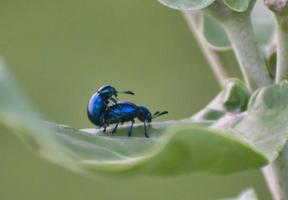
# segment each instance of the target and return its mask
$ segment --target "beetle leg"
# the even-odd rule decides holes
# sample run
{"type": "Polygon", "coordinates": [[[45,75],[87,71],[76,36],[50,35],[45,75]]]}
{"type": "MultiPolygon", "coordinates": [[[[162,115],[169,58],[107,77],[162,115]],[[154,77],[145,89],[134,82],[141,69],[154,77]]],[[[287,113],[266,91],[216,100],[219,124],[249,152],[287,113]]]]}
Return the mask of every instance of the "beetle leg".
{"type": "Polygon", "coordinates": [[[107,132],[106,131],[106,126],[104,126],[103,133],[107,132]]]}
{"type": "Polygon", "coordinates": [[[144,134],[146,138],[149,138],[149,136],[147,132],[146,120],[144,120],[144,134]]]}
{"type": "Polygon", "coordinates": [[[117,105],[117,99],[116,99],[112,97],[110,98],[112,102],[116,105],[117,105]]]}
{"type": "Polygon", "coordinates": [[[118,122],[112,131],[112,133],[113,135],[116,131],[119,124],[118,122]]]}
{"type": "Polygon", "coordinates": [[[133,126],[135,121],[133,120],[135,119],[131,120],[131,122],[132,122],[128,132],[128,137],[131,137],[133,126]]]}

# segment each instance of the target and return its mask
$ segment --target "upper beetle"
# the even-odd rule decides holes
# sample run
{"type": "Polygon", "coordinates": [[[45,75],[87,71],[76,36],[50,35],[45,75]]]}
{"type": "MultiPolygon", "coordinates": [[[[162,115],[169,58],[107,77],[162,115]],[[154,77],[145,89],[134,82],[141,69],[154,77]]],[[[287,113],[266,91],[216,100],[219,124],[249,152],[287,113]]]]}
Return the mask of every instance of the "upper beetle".
{"type": "MultiPolygon", "coordinates": [[[[118,93],[123,93],[127,94],[134,95],[134,93],[130,91],[124,91],[120,92],[110,85],[104,85],[97,90],[97,92],[92,95],[88,103],[87,110],[87,114],[89,119],[94,125],[98,126],[103,127],[104,121],[104,114],[105,112],[108,108],[109,103],[112,102],[117,105],[117,97],[118,93]]],[[[103,129],[106,129],[105,125],[103,129]]]]}

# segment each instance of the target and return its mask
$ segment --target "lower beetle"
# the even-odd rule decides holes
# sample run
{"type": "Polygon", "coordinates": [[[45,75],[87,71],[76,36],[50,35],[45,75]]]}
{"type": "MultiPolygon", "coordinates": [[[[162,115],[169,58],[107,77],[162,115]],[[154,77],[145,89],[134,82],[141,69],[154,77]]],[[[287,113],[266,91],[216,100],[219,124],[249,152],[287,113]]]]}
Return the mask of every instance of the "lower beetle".
{"type": "Polygon", "coordinates": [[[116,125],[112,131],[112,133],[115,133],[119,124],[121,123],[121,124],[125,122],[131,121],[131,125],[128,132],[128,136],[130,137],[132,133],[133,126],[135,121],[134,119],[137,118],[142,122],[144,123],[144,131],[145,137],[149,138],[147,131],[146,122],[151,123],[152,119],[168,113],[167,111],[159,112],[160,111],[154,112],[153,117],[151,113],[146,107],[142,106],[138,106],[130,102],[124,101],[120,101],[116,103],[118,104],[109,107],[104,114],[104,123],[105,123],[104,127],[109,126],[109,124],[116,124],[116,125]]]}

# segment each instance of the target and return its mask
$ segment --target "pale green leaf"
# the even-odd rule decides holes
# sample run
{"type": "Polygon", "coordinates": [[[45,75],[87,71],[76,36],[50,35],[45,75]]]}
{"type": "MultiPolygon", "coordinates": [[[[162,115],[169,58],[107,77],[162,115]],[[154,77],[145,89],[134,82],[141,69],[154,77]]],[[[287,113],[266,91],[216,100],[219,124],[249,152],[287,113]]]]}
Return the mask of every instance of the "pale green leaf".
{"type": "Polygon", "coordinates": [[[270,55],[267,55],[266,60],[265,59],[266,63],[267,69],[271,78],[274,80],[275,79],[276,71],[277,59],[277,55],[276,51],[272,51],[274,52],[270,53],[270,55]]]}
{"type": "Polygon", "coordinates": [[[252,11],[251,16],[252,23],[256,37],[258,44],[264,49],[266,45],[270,43],[272,38],[273,38],[275,32],[276,22],[273,13],[264,5],[264,1],[260,0],[257,0],[255,5],[252,11]]]}
{"type": "MultiPolygon", "coordinates": [[[[224,106],[218,106],[221,105],[225,105],[223,98],[226,94],[231,94],[231,90],[227,90],[227,86],[210,104],[199,113],[192,117],[193,120],[198,121],[214,121],[212,128],[226,132],[236,136],[252,146],[260,152],[271,162],[276,159],[286,143],[288,138],[288,128],[287,124],[288,120],[288,82],[283,82],[278,85],[273,85],[257,90],[250,99],[248,105],[246,112],[227,112],[224,106]],[[219,104],[219,100],[223,104],[219,104]]],[[[242,86],[241,88],[235,89],[239,95],[231,95],[235,97],[239,96],[234,99],[245,99],[245,93],[242,86]]],[[[240,102],[246,102],[242,100],[238,102],[238,105],[243,105],[244,110],[246,104],[239,103],[240,102]]],[[[236,84],[232,82],[231,85],[236,88],[236,84]]]]}
{"type": "Polygon", "coordinates": [[[250,93],[249,91],[242,81],[235,79],[228,79],[223,90],[203,109],[199,112],[194,115],[191,119],[194,121],[206,121],[215,122],[226,115],[227,114],[235,113],[239,113],[245,111],[250,97],[250,93]]]}
{"type": "Polygon", "coordinates": [[[69,150],[77,156],[82,167],[92,172],[113,173],[113,172],[145,174],[171,175],[195,172],[203,171],[217,173],[226,173],[256,168],[264,164],[266,161],[253,150],[232,136],[227,135],[220,132],[210,131],[202,127],[198,127],[194,125],[189,125],[178,123],[178,125],[166,130],[164,124],[155,124],[148,129],[151,136],[150,140],[143,137],[143,126],[138,126],[134,131],[134,137],[127,139],[127,128],[121,128],[115,137],[99,135],[99,131],[95,130],[82,130],[82,132],[74,132],[74,134],[69,133],[69,137],[65,134],[60,139],[62,148],[69,146],[69,150]],[[240,163],[239,160],[245,161],[240,163]]]}
{"type": "Polygon", "coordinates": [[[232,125],[229,131],[233,132],[233,134],[243,138],[249,143],[255,147],[258,151],[265,155],[268,160],[272,161],[277,157],[279,153],[283,148],[287,140],[288,136],[288,128],[287,124],[288,120],[288,82],[283,82],[279,85],[274,85],[259,89],[254,94],[249,101],[247,113],[242,116],[237,122],[232,125]]]}
{"type": "Polygon", "coordinates": [[[229,7],[231,9],[237,12],[243,12],[247,10],[249,6],[249,0],[225,0],[223,1],[225,5],[229,7]]]}
{"type": "Polygon", "coordinates": [[[217,50],[226,50],[231,49],[231,47],[229,39],[222,25],[218,20],[207,14],[204,14],[203,12],[202,33],[203,35],[206,40],[211,47],[217,50]]]}
{"type": "Polygon", "coordinates": [[[183,10],[199,10],[209,6],[211,4],[216,0],[157,0],[161,3],[166,6],[174,9],[183,10]]]}
{"type": "MultiPolygon", "coordinates": [[[[0,65],[0,123],[4,125],[19,137],[36,153],[42,157],[71,170],[87,174],[106,174],[110,175],[139,174],[172,175],[203,171],[217,173],[228,173],[258,168],[266,163],[266,159],[253,148],[236,137],[232,135],[218,131],[214,131],[207,128],[209,123],[200,123],[192,120],[170,121],[159,123],[153,123],[148,128],[148,132],[151,138],[144,137],[142,124],[136,125],[133,131],[133,137],[129,138],[127,136],[128,126],[121,126],[115,135],[110,134],[111,128],[107,129],[108,133],[104,133],[99,129],[88,129],[78,130],[68,126],[45,122],[39,117],[23,99],[16,87],[9,77],[4,67],[0,65]]],[[[246,94],[240,83],[236,83],[236,87],[232,81],[222,96],[219,104],[225,103],[221,106],[226,112],[242,110],[246,104],[246,94]],[[235,97],[239,96],[239,100],[235,97]]]]}

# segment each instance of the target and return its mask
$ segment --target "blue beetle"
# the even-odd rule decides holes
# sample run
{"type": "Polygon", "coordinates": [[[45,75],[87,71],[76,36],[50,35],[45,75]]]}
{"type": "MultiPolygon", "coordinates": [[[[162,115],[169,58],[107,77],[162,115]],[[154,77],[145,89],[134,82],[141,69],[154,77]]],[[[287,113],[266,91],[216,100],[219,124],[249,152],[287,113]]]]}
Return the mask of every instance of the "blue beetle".
{"type": "Polygon", "coordinates": [[[132,123],[130,127],[128,132],[128,136],[130,137],[132,133],[133,126],[135,122],[134,118],[137,118],[142,122],[144,123],[144,133],[145,137],[149,138],[149,136],[147,132],[146,122],[151,123],[152,119],[168,113],[167,111],[159,112],[160,111],[155,112],[152,117],[151,113],[146,107],[142,106],[138,106],[130,102],[124,101],[120,101],[115,105],[111,106],[105,111],[104,118],[104,127],[109,126],[109,124],[116,124],[116,125],[112,131],[112,133],[115,133],[119,124],[123,124],[125,122],[131,121],[132,123]]]}
{"type": "Polygon", "coordinates": [[[117,94],[119,93],[123,93],[127,94],[134,95],[134,93],[130,91],[124,91],[120,92],[118,91],[113,87],[109,85],[105,85],[103,86],[97,90],[97,92],[92,95],[88,103],[87,110],[87,114],[89,119],[94,125],[102,127],[104,126],[104,131],[105,133],[106,127],[104,121],[104,114],[105,112],[108,108],[109,103],[112,102],[117,105],[117,94]]]}

